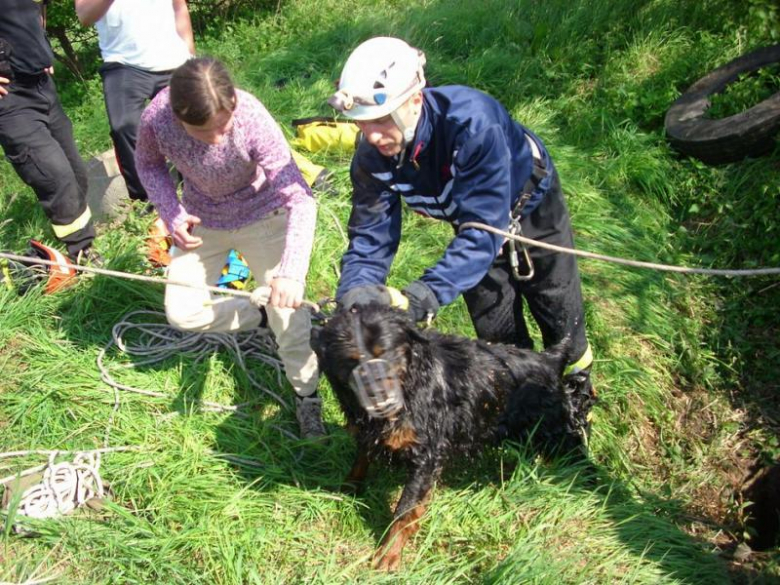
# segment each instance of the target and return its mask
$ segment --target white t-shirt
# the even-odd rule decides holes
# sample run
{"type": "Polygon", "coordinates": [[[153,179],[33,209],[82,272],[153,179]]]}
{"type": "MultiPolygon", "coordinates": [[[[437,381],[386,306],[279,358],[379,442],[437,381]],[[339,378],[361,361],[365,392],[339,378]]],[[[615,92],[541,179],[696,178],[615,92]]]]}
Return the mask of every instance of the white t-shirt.
{"type": "Polygon", "coordinates": [[[99,44],[104,62],[116,62],[150,71],[165,71],[174,69],[191,57],[186,43],[177,33],[172,0],[115,0],[104,16],[95,23],[99,38],[99,44]]]}

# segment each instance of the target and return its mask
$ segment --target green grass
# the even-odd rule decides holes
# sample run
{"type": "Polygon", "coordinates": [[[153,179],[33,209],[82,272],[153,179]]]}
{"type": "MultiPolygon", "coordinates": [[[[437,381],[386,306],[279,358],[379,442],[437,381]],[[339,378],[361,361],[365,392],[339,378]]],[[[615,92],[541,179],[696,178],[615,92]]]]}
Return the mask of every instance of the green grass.
{"type": "MultiPolygon", "coordinates": [[[[161,308],[162,289],[97,276],[53,297],[0,291],[0,431],[3,450],[100,447],[108,428],[112,445],[140,445],[143,451],[105,455],[102,470],[116,497],[103,515],[32,523],[40,536],[23,540],[5,530],[0,543],[0,581],[22,582],[34,575],[58,575],[65,583],[678,583],[773,582],[780,578],[778,552],[754,555],[744,564],[730,559],[740,535],[740,504],[732,495],[752,461],[779,457],[777,379],[780,289],[775,278],[721,280],[660,274],[582,260],[588,329],[596,356],[595,377],[601,400],[595,410],[591,467],[538,460],[521,446],[507,445],[446,474],[398,575],[372,573],[368,561],[388,522],[405,477],[400,470],[374,468],[364,496],[355,499],[335,491],[351,465],[354,447],[331,391],[322,382],[330,444],[318,446],[293,441],[281,431],[296,431],[294,415],[264,397],[248,418],[199,411],[197,399],[236,404],[254,397],[245,376],[223,352],[198,363],[182,355],[157,365],[121,372],[121,382],[165,393],[166,399],[124,393],[113,420],[114,393],[100,381],[95,359],[117,321],[130,310],[161,308]],[[218,455],[238,455],[256,461],[258,466],[234,464],[218,455]]],[[[712,68],[770,41],[773,30],[724,1],[685,2],[668,0],[563,2],[430,0],[422,2],[302,0],[209,27],[197,40],[199,51],[224,58],[240,86],[257,94],[292,138],[291,119],[329,113],[325,101],[350,49],[370,35],[395,34],[426,50],[433,84],[466,83],[489,92],[546,141],[563,179],[579,248],[648,261],[733,268],[780,264],[778,194],[779,154],[715,169],[677,155],[663,141],[663,114],[679,93],[712,68]]],[[[315,300],[334,293],[349,207],[348,155],[314,154],[311,158],[333,170],[339,196],[322,198],[306,297],[315,300]]],[[[22,250],[30,236],[54,241],[31,191],[1,162],[0,209],[15,220],[0,226],[0,248],[22,250]]],[[[82,84],[64,80],[59,87],[84,157],[110,148],[99,79],[82,84]]],[[[402,287],[438,258],[451,235],[449,228],[408,213],[390,283],[402,287]]],[[[114,268],[142,273],[144,221],[132,216],[121,225],[100,225],[99,247],[114,268]]],[[[473,335],[462,301],[440,311],[437,328],[473,335]]],[[[0,460],[2,476],[42,463],[41,456],[0,460]]],[[[269,369],[254,364],[251,372],[274,385],[269,369]]]]}
{"type": "Polygon", "coordinates": [[[737,81],[729,85],[721,94],[717,94],[712,97],[712,104],[706,113],[707,117],[715,119],[723,118],[741,113],[780,91],[780,66],[775,65],[761,68],[751,74],[741,75],[737,81]]]}

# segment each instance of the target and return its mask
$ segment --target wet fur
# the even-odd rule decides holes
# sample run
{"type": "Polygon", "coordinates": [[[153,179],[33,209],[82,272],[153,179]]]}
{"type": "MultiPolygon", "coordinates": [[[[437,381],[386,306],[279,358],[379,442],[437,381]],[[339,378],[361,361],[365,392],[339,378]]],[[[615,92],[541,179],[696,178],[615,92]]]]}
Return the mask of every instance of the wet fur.
{"type": "Polygon", "coordinates": [[[392,570],[399,566],[403,545],[417,529],[434,483],[449,462],[459,457],[472,455],[503,438],[528,440],[545,452],[581,450],[587,413],[578,411],[562,388],[561,375],[568,358],[568,342],[542,353],[417,328],[403,312],[372,304],[340,313],[312,332],[312,346],[318,357],[321,371],[327,377],[356,436],[358,453],[345,485],[359,487],[365,476],[371,461],[391,455],[406,461],[409,469],[408,478],[394,514],[394,521],[374,556],[374,567],[392,570]],[[370,418],[348,385],[350,374],[359,361],[360,352],[355,341],[355,324],[361,326],[364,343],[375,358],[390,353],[403,391],[405,406],[392,420],[370,418]]]}

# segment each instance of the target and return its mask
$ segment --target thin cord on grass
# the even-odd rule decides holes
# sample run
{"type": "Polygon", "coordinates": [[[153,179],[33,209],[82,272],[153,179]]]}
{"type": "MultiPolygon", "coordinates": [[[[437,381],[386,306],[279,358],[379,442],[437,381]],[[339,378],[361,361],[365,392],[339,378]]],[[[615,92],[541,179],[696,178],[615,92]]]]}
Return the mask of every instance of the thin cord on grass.
{"type": "MultiPolygon", "coordinates": [[[[465,222],[458,227],[459,231],[466,229],[479,229],[533,246],[571,255],[619,264],[625,266],[686,274],[698,274],[714,276],[728,276],[732,277],[768,275],[780,274],[780,268],[734,269],[712,269],[670,265],[639,261],[553,245],[510,233],[480,222],[465,222]]],[[[161,284],[175,285],[204,290],[220,294],[251,298],[252,293],[232,289],[134,274],[85,266],[72,265],[68,267],[76,270],[132,280],[161,284]]],[[[50,266],[60,266],[59,263],[38,258],[5,253],[0,253],[0,258],[29,263],[35,263],[50,266]]],[[[305,300],[303,304],[318,310],[318,305],[305,300]]]]}
{"type": "Polygon", "coordinates": [[[0,459],[23,456],[36,455],[44,455],[49,456],[53,454],[58,455],[63,455],[80,452],[87,453],[98,453],[100,454],[114,452],[141,451],[144,448],[136,446],[117,446],[115,447],[106,447],[89,450],[69,450],[65,449],[53,450],[38,449],[6,452],[0,453],[0,459]]]}
{"type": "MultiPolygon", "coordinates": [[[[276,393],[263,385],[248,371],[247,362],[249,358],[274,368],[278,384],[282,386],[281,361],[275,356],[276,344],[269,331],[258,328],[245,332],[231,333],[200,333],[177,330],[168,325],[163,313],[140,310],[131,312],[113,326],[111,340],[98,352],[97,363],[102,379],[113,391],[114,403],[105,428],[103,449],[78,452],[73,462],[55,463],[57,455],[68,451],[40,450],[0,453],[0,458],[44,453],[49,456],[49,463],[24,470],[1,480],[0,485],[43,471],[42,480],[22,492],[19,510],[20,516],[46,518],[64,515],[95,497],[104,497],[104,488],[99,469],[101,452],[130,450],[130,447],[108,447],[110,435],[120,404],[120,390],[154,397],[167,398],[166,394],[121,384],[113,378],[105,361],[106,354],[114,345],[129,356],[140,356],[141,360],[132,363],[120,364],[120,368],[128,369],[157,363],[172,357],[184,355],[193,357],[196,363],[222,349],[231,354],[235,362],[244,373],[252,387],[271,397],[287,410],[291,406],[276,393]],[[157,322],[138,323],[131,320],[141,315],[151,318],[157,322]]],[[[240,410],[258,403],[258,398],[236,405],[225,405],[209,401],[198,401],[203,411],[230,412],[237,416],[249,416],[240,410]]],[[[211,455],[244,467],[262,468],[264,464],[232,454],[216,454],[211,450],[211,455]]],[[[275,425],[270,425],[285,435],[297,439],[293,434],[275,425]]],[[[300,451],[296,461],[303,457],[300,451]]]]}
{"type": "MultiPolygon", "coordinates": [[[[152,311],[138,310],[129,313],[113,326],[111,340],[100,350],[97,359],[102,381],[113,389],[114,401],[111,413],[106,423],[103,448],[90,451],[40,450],[14,451],[0,454],[0,459],[9,457],[33,455],[46,455],[50,457],[71,453],[102,453],[120,451],[142,450],[142,447],[108,447],[110,433],[120,406],[120,390],[157,398],[169,398],[165,393],[139,388],[116,382],[105,359],[110,349],[115,346],[128,355],[142,357],[139,361],[114,366],[123,369],[130,369],[153,364],[181,355],[193,356],[196,363],[222,349],[231,354],[238,366],[244,373],[252,387],[271,397],[285,409],[291,408],[288,402],[258,381],[249,371],[247,363],[250,359],[271,366],[275,371],[278,384],[282,385],[281,362],[275,355],[275,343],[269,332],[258,329],[237,333],[196,333],[177,330],[166,324],[164,314],[152,311]],[[140,315],[157,322],[132,322],[140,315]]],[[[260,399],[254,399],[238,404],[228,405],[202,400],[197,403],[202,411],[217,412],[230,412],[239,417],[249,417],[243,410],[256,404],[260,399]]],[[[246,466],[262,467],[262,463],[230,454],[210,453],[216,457],[246,466]]],[[[6,478],[0,479],[0,485],[44,470],[51,464],[45,464],[27,469],[6,478]]],[[[276,425],[271,426],[292,440],[299,439],[294,434],[276,425]]]]}
{"type": "MultiPolygon", "coordinates": [[[[80,451],[78,450],[45,450],[37,449],[0,453],[0,459],[34,455],[45,455],[51,458],[59,455],[76,454],[93,454],[97,455],[106,453],[117,452],[140,451],[144,450],[144,447],[134,446],[119,446],[115,447],[105,447],[97,449],[80,451]]],[[[47,468],[49,463],[33,467],[25,470],[16,474],[0,479],[0,485],[3,485],[15,479],[36,473],[47,468]]]]}
{"type": "Polygon", "coordinates": [[[78,271],[131,280],[156,284],[174,285],[202,290],[207,290],[214,293],[232,296],[251,298],[252,294],[250,292],[214,286],[198,284],[184,281],[180,281],[164,278],[154,277],[88,266],[84,266],[73,264],[64,265],[55,261],[45,260],[40,258],[0,252],[0,258],[26,263],[46,265],[47,266],[59,266],[63,268],[69,268],[78,271]]]}

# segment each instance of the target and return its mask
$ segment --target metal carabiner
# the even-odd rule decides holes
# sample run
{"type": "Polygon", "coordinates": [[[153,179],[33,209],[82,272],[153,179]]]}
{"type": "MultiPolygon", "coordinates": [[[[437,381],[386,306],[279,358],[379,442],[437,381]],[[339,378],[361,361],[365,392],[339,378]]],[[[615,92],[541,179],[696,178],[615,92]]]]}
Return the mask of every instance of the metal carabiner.
{"type": "MultiPolygon", "coordinates": [[[[512,276],[516,280],[524,282],[533,279],[535,272],[534,265],[525,243],[509,238],[509,262],[511,269],[512,276]],[[523,256],[528,267],[528,272],[525,274],[521,274],[519,268],[520,265],[518,253],[518,243],[522,248],[523,256]]],[[[512,219],[510,227],[510,233],[514,235],[523,235],[519,217],[512,219]]]]}

